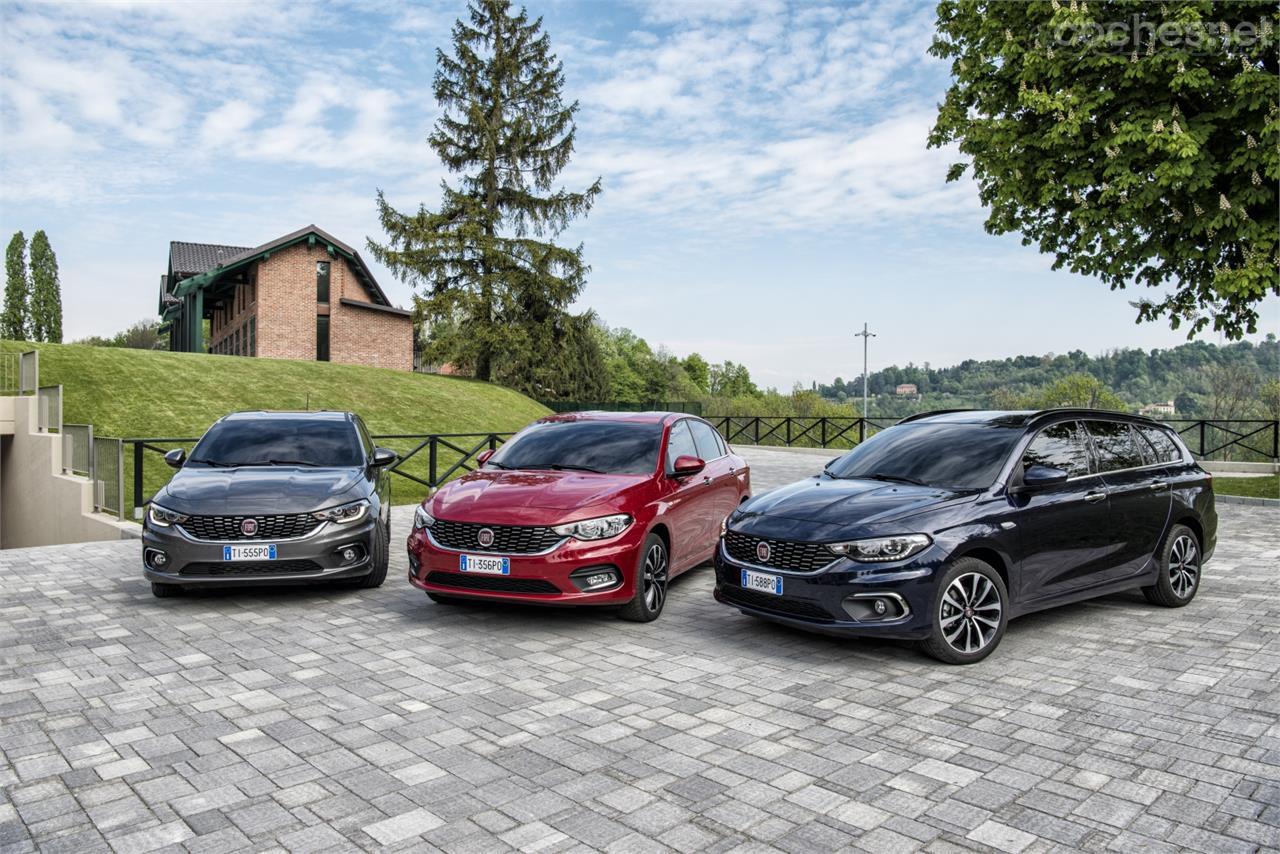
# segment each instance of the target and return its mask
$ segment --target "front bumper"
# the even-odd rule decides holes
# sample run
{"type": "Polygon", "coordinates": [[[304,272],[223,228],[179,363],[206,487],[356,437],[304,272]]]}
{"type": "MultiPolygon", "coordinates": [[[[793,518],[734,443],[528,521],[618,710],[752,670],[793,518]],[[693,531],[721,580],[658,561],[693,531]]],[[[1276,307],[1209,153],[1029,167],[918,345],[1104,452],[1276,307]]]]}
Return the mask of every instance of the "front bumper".
{"type": "Polygon", "coordinates": [[[224,560],[224,547],[229,546],[259,545],[255,541],[216,542],[195,540],[177,527],[161,528],[147,524],[142,532],[144,576],[151,582],[187,586],[241,586],[352,579],[366,576],[372,569],[371,555],[377,524],[376,516],[347,526],[326,522],[305,538],[276,541],[276,560],[233,562],[224,560]],[[155,565],[152,550],[162,550],[169,559],[162,567],[155,565]],[[348,548],[356,549],[358,557],[349,561],[343,559],[342,552],[348,548]]]}
{"type": "Polygon", "coordinates": [[[931,633],[930,616],[942,563],[941,550],[936,545],[903,562],[891,564],[862,564],[844,559],[813,573],[785,572],[738,561],[728,556],[722,540],[715,557],[715,599],[749,615],[823,634],[924,640],[931,633]],[[782,577],[782,596],[743,588],[741,582],[743,569],[782,577]],[[879,599],[887,600],[886,617],[876,617],[867,605],[879,599]]]}
{"type": "Polygon", "coordinates": [[[408,581],[419,589],[445,596],[538,604],[615,606],[624,604],[634,598],[636,571],[646,531],[640,524],[633,524],[621,534],[608,540],[592,542],[568,538],[546,553],[534,555],[508,554],[510,573],[505,576],[460,572],[461,554],[488,554],[480,551],[467,552],[445,548],[430,538],[425,530],[416,529],[411,532],[407,544],[409,560],[408,581]],[[575,573],[584,573],[595,569],[615,571],[620,581],[614,586],[594,591],[582,591],[569,576],[575,573]]]}

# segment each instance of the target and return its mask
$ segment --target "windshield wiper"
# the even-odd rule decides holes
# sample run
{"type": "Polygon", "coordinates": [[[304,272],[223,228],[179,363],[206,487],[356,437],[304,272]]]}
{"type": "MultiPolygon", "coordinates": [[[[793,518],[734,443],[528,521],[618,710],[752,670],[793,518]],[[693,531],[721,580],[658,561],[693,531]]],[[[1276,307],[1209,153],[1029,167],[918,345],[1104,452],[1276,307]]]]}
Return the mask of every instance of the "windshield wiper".
{"type": "Polygon", "coordinates": [[[205,458],[191,458],[186,461],[192,463],[206,465],[213,467],[235,467],[240,464],[205,458]]]}
{"type": "Polygon", "coordinates": [[[320,467],[318,463],[302,460],[286,459],[276,459],[272,458],[255,464],[255,465],[278,466],[320,467]]]}
{"type": "Polygon", "coordinates": [[[519,467],[524,469],[537,470],[541,469],[582,471],[591,473],[604,474],[602,470],[586,466],[567,464],[532,464],[519,467]]]}
{"type": "Polygon", "coordinates": [[[862,475],[863,478],[892,482],[904,483],[921,486],[929,486],[922,481],[913,478],[902,476],[879,473],[862,475]]]}
{"type": "Polygon", "coordinates": [[[824,468],[821,473],[832,479],[841,479],[841,477],[833,473],[830,469],[824,468]]]}
{"type": "Polygon", "coordinates": [[[491,466],[501,469],[509,470],[512,468],[502,463],[491,459],[485,462],[482,467],[486,467],[491,466]]]}

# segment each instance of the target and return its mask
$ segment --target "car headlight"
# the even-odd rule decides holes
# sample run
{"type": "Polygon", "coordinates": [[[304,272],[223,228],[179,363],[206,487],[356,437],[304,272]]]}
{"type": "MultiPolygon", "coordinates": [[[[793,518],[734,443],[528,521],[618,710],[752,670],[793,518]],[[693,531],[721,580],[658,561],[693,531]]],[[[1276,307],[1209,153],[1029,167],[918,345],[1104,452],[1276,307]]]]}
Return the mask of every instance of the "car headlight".
{"type": "Polygon", "coordinates": [[[313,517],[323,522],[332,522],[340,524],[346,524],[358,521],[365,516],[370,506],[368,500],[362,499],[358,501],[314,512],[313,517]]]}
{"type": "Polygon", "coordinates": [[[148,512],[150,524],[159,527],[167,527],[187,521],[190,517],[165,508],[155,503],[150,503],[148,512]]]}
{"type": "Polygon", "coordinates": [[[415,509],[413,525],[414,530],[420,530],[431,527],[435,524],[435,518],[420,504],[415,509]]]}
{"type": "Polygon", "coordinates": [[[632,517],[626,514],[618,514],[570,523],[552,528],[555,532],[564,536],[570,536],[580,540],[598,540],[610,538],[616,536],[626,529],[632,522],[632,517]]]}
{"type": "Polygon", "coordinates": [[[918,553],[931,545],[931,538],[922,534],[903,535],[874,538],[827,545],[830,551],[858,562],[884,562],[901,560],[918,553]]]}

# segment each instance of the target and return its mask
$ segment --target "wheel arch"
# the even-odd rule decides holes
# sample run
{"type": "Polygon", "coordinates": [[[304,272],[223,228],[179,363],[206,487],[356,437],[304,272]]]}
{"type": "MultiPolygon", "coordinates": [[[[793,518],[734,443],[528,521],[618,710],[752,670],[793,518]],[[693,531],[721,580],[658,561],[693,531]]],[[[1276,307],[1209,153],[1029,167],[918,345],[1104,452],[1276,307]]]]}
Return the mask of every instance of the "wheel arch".
{"type": "Polygon", "coordinates": [[[1012,601],[1014,595],[1011,583],[1008,558],[988,544],[976,543],[957,550],[952,559],[953,561],[958,559],[967,557],[976,559],[988,564],[998,573],[1012,601]]]}

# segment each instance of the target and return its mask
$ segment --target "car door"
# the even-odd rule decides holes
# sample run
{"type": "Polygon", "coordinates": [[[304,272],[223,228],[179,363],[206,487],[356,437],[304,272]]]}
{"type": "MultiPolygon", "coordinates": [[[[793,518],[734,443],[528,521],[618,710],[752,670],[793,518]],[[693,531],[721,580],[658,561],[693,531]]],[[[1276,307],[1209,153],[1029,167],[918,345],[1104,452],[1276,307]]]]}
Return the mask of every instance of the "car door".
{"type": "Polygon", "coordinates": [[[1170,512],[1172,492],[1167,478],[1160,470],[1151,447],[1127,422],[1091,419],[1084,422],[1092,440],[1101,476],[1108,488],[1112,537],[1117,550],[1113,564],[1103,575],[1104,579],[1119,579],[1147,570],[1167,524],[1170,512]]]}
{"type": "Polygon", "coordinates": [[[707,556],[712,556],[718,539],[720,524],[737,506],[740,492],[737,472],[724,444],[714,429],[706,422],[695,419],[687,419],[700,455],[707,463],[704,480],[708,481],[713,497],[711,504],[712,516],[708,521],[708,535],[707,556]]]}
{"type": "MultiPolygon", "coordinates": [[[[675,574],[705,559],[708,548],[710,519],[714,518],[715,493],[711,488],[705,472],[678,478],[672,475],[674,461],[681,456],[699,456],[693,434],[688,419],[682,419],[670,427],[664,465],[664,471],[667,489],[665,514],[672,537],[671,548],[671,566],[675,574]]],[[[718,526],[720,520],[715,518],[714,525],[718,526]]]]}
{"type": "Polygon", "coordinates": [[[1069,479],[1062,483],[1018,492],[1014,499],[1021,506],[1013,518],[1017,527],[1021,549],[1019,587],[1019,601],[1030,602],[1063,594],[1095,584],[1115,559],[1108,518],[1109,506],[1106,486],[1094,470],[1088,436],[1078,422],[1070,421],[1051,425],[1040,430],[1027,447],[1021,461],[1022,471],[1034,464],[1066,470],[1069,479]]]}

